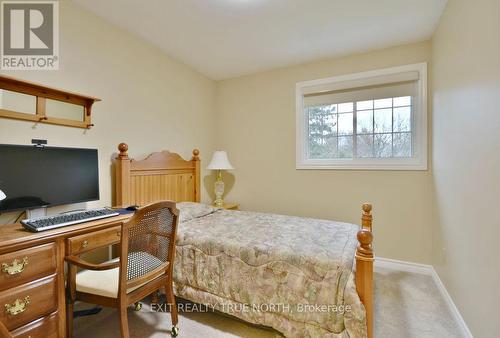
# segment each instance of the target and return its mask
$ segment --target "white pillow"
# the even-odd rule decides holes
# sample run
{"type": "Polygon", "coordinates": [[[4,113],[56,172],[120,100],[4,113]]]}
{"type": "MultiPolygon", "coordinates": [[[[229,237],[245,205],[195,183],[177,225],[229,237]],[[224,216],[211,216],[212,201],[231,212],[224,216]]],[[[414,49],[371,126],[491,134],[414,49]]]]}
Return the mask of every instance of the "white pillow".
{"type": "Polygon", "coordinates": [[[190,220],[208,215],[221,208],[214,207],[210,205],[200,203],[192,202],[180,202],[175,204],[180,212],[179,221],[180,223],[189,221],[190,220]]]}

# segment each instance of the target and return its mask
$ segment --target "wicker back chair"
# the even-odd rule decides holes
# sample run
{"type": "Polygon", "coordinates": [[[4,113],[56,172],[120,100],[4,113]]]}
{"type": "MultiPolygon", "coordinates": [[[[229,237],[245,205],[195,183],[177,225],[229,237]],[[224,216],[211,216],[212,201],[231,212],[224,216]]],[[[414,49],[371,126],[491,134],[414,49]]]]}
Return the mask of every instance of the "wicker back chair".
{"type": "Polygon", "coordinates": [[[68,277],[71,295],[68,310],[68,336],[72,335],[72,313],[74,301],[78,299],[86,302],[119,308],[120,314],[120,325],[122,337],[129,337],[127,314],[127,307],[135,303],[165,287],[168,303],[170,304],[172,321],[172,335],[177,337],[178,331],[177,325],[178,318],[173,289],[172,275],[175,252],[175,243],[179,212],[174,202],[162,201],[138,209],[132,217],[121,226],[120,258],[97,265],[86,262],[76,256],[70,256],[65,259],[70,263],[88,269],[78,273],[72,278],[71,270],[68,277]]]}

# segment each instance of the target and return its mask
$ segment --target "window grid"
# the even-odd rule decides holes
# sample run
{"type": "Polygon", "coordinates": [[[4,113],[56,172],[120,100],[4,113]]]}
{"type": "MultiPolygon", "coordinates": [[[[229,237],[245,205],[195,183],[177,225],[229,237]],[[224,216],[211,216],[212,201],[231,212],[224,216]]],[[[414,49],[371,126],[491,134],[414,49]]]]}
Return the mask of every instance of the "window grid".
{"type": "Polygon", "coordinates": [[[393,98],[387,98],[383,100],[390,100],[391,104],[386,106],[375,108],[375,100],[366,100],[368,101],[372,101],[372,109],[357,109],[359,101],[355,101],[355,118],[353,121],[353,128],[356,136],[353,140],[353,146],[356,151],[356,156],[353,158],[398,158],[411,157],[413,152],[412,142],[410,142],[409,156],[396,156],[395,151],[395,145],[394,136],[406,134],[410,135],[410,141],[412,140],[411,133],[412,135],[412,104],[408,105],[396,105],[393,98]],[[394,112],[395,108],[410,108],[409,130],[403,131],[395,131],[395,123],[394,112]],[[375,128],[376,124],[375,120],[377,111],[385,110],[383,109],[391,109],[391,130],[377,132],[375,128]],[[376,151],[376,135],[390,135],[391,141],[391,151],[390,156],[381,156],[381,153],[377,154],[376,151]],[[371,112],[372,122],[371,132],[366,133],[358,130],[357,118],[359,112],[371,112]],[[358,136],[364,136],[371,136],[371,156],[363,156],[359,154],[357,150],[358,146],[358,136]]]}
{"type": "MultiPolygon", "coordinates": [[[[394,105],[394,98],[387,98],[383,100],[391,100],[391,106],[381,107],[375,108],[375,99],[371,100],[359,101],[342,103],[327,105],[322,105],[323,107],[330,106],[335,106],[333,115],[335,123],[335,132],[331,137],[335,138],[336,149],[333,158],[341,159],[342,158],[407,158],[412,157],[413,153],[413,98],[410,96],[410,105],[394,105]],[[410,108],[409,127],[407,131],[395,131],[394,124],[395,126],[394,111],[395,108],[410,108]],[[376,127],[375,120],[376,112],[385,109],[391,109],[391,131],[376,132],[376,127]],[[402,135],[406,134],[410,136],[409,153],[407,156],[395,156],[395,148],[394,135],[402,135]],[[390,135],[391,141],[391,151],[390,156],[377,156],[376,151],[376,135],[390,135]],[[371,133],[358,132],[358,113],[371,111],[372,124],[371,125],[371,133]],[[358,153],[358,136],[371,136],[371,156],[360,156],[358,153]],[[339,117],[346,114],[352,114],[352,132],[349,134],[341,134],[339,126],[339,117]],[[352,140],[352,156],[341,156],[340,145],[340,139],[347,139],[350,136],[352,140]],[[371,109],[358,109],[358,102],[367,102],[372,101],[371,109]],[[340,112],[339,106],[343,104],[352,104],[352,109],[349,111],[344,111],[340,112]]],[[[310,136],[310,108],[309,106],[306,123],[309,138],[310,136]]],[[[308,156],[310,159],[310,146],[308,146],[308,156]]]]}

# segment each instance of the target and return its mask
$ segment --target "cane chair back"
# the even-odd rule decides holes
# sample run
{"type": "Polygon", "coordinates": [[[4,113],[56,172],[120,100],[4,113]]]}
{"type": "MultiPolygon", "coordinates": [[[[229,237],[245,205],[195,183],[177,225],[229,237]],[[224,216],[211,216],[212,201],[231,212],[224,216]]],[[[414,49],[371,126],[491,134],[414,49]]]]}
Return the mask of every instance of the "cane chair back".
{"type": "Polygon", "coordinates": [[[166,201],[154,203],[139,209],[131,219],[123,224],[122,230],[121,255],[121,270],[120,289],[125,290],[155,278],[165,272],[171,273],[175,251],[175,242],[179,211],[176,208],[174,202],[166,201]]]}

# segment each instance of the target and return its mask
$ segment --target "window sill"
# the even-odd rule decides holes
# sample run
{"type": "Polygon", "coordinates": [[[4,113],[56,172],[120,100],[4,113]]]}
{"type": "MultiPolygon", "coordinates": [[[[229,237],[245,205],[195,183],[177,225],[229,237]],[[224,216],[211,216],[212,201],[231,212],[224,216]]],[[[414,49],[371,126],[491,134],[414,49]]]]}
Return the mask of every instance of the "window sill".
{"type": "Polygon", "coordinates": [[[395,160],[369,160],[361,161],[357,160],[355,161],[347,159],[345,160],[337,160],[333,161],[327,160],[312,160],[300,161],[296,163],[296,169],[299,170],[365,170],[382,171],[386,170],[393,171],[424,171],[428,170],[427,163],[419,161],[419,159],[395,160]]]}

